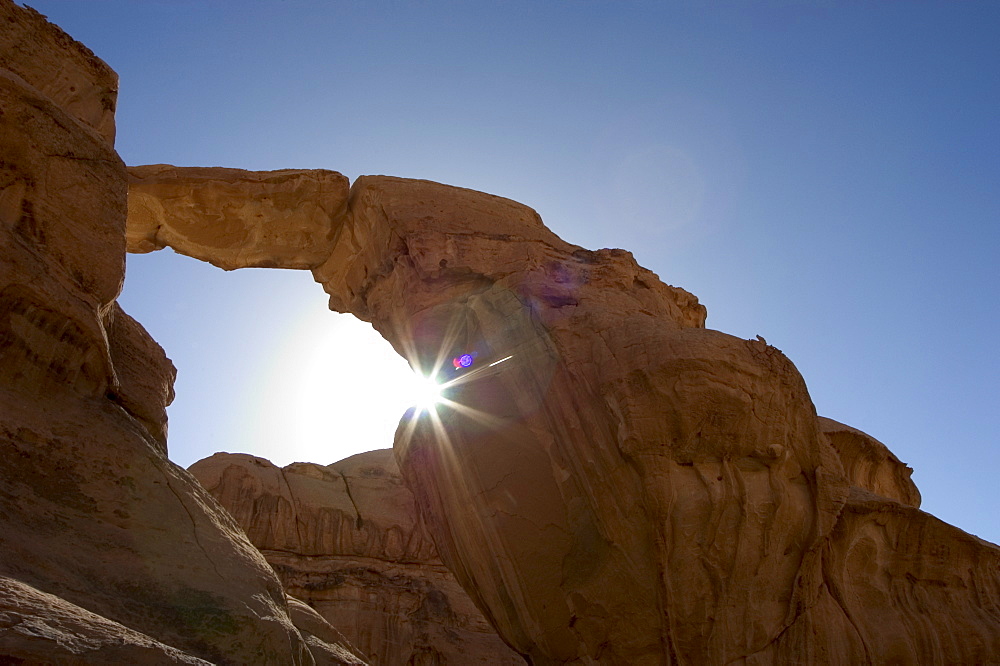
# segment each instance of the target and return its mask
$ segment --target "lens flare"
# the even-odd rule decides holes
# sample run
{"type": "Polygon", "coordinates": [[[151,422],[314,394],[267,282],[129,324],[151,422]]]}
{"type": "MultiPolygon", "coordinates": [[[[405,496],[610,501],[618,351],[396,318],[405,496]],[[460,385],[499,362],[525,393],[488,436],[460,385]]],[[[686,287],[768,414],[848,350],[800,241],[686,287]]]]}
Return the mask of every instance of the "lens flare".
{"type": "Polygon", "coordinates": [[[434,378],[424,376],[414,373],[408,392],[411,396],[410,400],[412,404],[419,412],[432,410],[442,399],[442,392],[445,387],[437,382],[434,378]]]}

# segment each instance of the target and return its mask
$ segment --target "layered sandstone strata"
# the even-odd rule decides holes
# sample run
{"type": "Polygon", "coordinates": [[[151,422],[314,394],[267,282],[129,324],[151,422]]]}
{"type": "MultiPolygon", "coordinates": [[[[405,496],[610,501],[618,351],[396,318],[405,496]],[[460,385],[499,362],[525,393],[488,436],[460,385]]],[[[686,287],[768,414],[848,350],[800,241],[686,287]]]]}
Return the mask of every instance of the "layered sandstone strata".
{"type": "MultiPolygon", "coordinates": [[[[0,253],[0,543],[0,661],[15,663],[143,663],[314,664],[313,647],[293,625],[279,580],[229,516],[191,476],[166,459],[166,408],[172,397],[173,366],[146,331],[115,304],[124,276],[127,174],[112,146],[116,76],[105,64],[34,11],[0,0],[0,253]]],[[[317,648],[321,663],[361,663],[357,658],[338,659],[317,648]]]]}
{"type": "Polygon", "coordinates": [[[360,454],[327,466],[298,462],[280,469],[264,459],[244,454],[218,453],[191,466],[190,471],[238,521],[249,537],[280,576],[287,592],[305,602],[345,635],[373,664],[508,665],[523,664],[524,660],[505,645],[441,561],[421,519],[411,493],[404,487],[391,449],[360,454]]]}

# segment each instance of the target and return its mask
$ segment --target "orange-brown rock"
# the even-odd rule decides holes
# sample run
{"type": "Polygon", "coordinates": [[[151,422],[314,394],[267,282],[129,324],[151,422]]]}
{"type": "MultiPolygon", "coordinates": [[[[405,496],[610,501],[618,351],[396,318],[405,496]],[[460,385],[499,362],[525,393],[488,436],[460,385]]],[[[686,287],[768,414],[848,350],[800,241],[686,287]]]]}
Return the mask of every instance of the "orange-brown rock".
{"type": "Polygon", "coordinates": [[[209,262],[226,270],[247,267],[313,268],[329,256],[335,235],[346,207],[348,179],[337,172],[322,170],[287,170],[256,172],[225,168],[181,168],[165,164],[129,168],[128,248],[130,252],[149,252],[169,246],[179,253],[209,262]]]}
{"type": "Polygon", "coordinates": [[[921,500],[919,491],[911,479],[913,470],[903,463],[883,444],[874,438],[859,430],[825,417],[819,417],[818,422],[820,429],[837,452],[850,484],[914,508],[919,508],[921,500]]]}
{"type": "Polygon", "coordinates": [[[231,518],[189,474],[166,459],[164,409],[172,396],[173,367],[157,344],[115,304],[124,274],[127,175],[112,147],[113,123],[97,110],[113,76],[105,64],[31,10],[0,0],[0,305],[0,589],[0,661],[7,663],[165,663],[280,664],[349,663],[314,649],[293,625],[279,579],[231,518]]]}
{"type": "Polygon", "coordinates": [[[56,26],[47,22],[45,17],[29,7],[17,7],[13,2],[5,1],[0,6],[0,69],[18,76],[82,124],[95,130],[108,144],[113,146],[115,137],[115,112],[118,90],[118,76],[109,66],[84,45],[72,39],[56,26]]]}
{"type": "Polygon", "coordinates": [[[982,663],[1000,660],[1000,549],[922,513],[905,465],[864,434],[817,417],[804,382],[790,360],[761,340],[744,340],[704,328],[705,310],[689,292],[663,284],[622,250],[586,251],[549,233],[533,210],[506,199],[434,183],[376,176],[356,181],[330,258],[313,270],[335,309],[369,320],[414,367],[426,371],[465,351],[477,352],[476,369],[449,385],[449,402],[430,414],[407,416],[397,432],[395,455],[443,560],[508,643],[536,664],[613,664],[818,662],[982,663]]]}
{"type": "Polygon", "coordinates": [[[440,560],[416,510],[412,495],[403,485],[391,449],[360,454],[328,466],[299,462],[279,469],[268,461],[251,455],[219,453],[196,463],[189,469],[234,516],[280,576],[288,593],[305,601],[335,627],[373,663],[388,666],[396,664],[524,664],[523,659],[505,645],[440,560]]]}
{"type": "Polygon", "coordinates": [[[110,356],[115,372],[115,376],[110,396],[141,424],[166,453],[167,429],[166,407],[174,400],[173,386],[176,370],[161,348],[138,322],[123,311],[116,302],[104,312],[103,323],[107,335],[110,356]]]}
{"type": "Polygon", "coordinates": [[[305,640],[318,666],[322,666],[326,664],[348,666],[365,666],[369,663],[360,657],[360,651],[352,645],[348,639],[313,608],[301,600],[286,594],[286,599],[291,620],[305,640]]]}
{"type": "Polygon", "coordinates": [[[854,490],[837,450],[820,428],[804,383],[793,365],[774,347],[703,329],[704,309],[685,291],[665,286],[622,251],[587,252],[551,236],[530,211],[498,198],[424,182],[364,177],[354,184],[347,220],[330,260],[314,272],[331,295],[331,305],[370,319],[397,348],[421,368],[465,350],[477,350],[482,372],[452,387],[450,397],[460,408],[440,407],[438,420],[425,416],[400,427],[396,454],[445,561],[509,641],[535,663],[699,663],[817,661],[984,662],[1000,658],[998,549],[891,499],[905,489],[875,485],[889,500],[854,490]],[[877,612],[859,613],[871,581],[882,581],[877,612]],[[893,523],[893,531],[878,533],[862,526],[857,516],[893,523]],[[860,558],[858,547],[880,552],[880,558],[860,558]],[[942,561],[942,550],[961,555],[942,561]]]}
{"type": "MultiPolygon", "coordinates": [[[[396,434],[395,457],[421,517],[421,529],[366,529],[362,505],[337,520],[336,542],[351,548],[354,608],[385,605],[385,597],[364,595],[374,545],[404,554],[377,574],[412,584],[400,568],[431,534],[441,559],[507,643],[535,664],[812,663],[1000,663],[1000,549],[919,511],[904,468],[871,438],[818,419],[802,378],[780,350],[704,328],[705,310],[689,292],[666,285],[622,250],[588,251],[560,240],[525,206],[494,196],[422,181],[362,176],[344,201],[344,180],[327,172],[248,172],[155,166],[134,171],[128,235],[136,252],[169,245],[218,265],[311,268],[335,308],[371,321],[416,368],[433,369],[459,352],[476,351],[476,366],[448,387],[450,401],[429,414],[409,414],[396,434]]],[[[350,663],[358,660],[317,617],[287,599],[274,573],[236,524],[192,478],[166,460],[161,435],[171,369],[160,351],[114,307],[123,272],[126,173],[113,149],[113,76],[105,65],[36,14],[0,0],[0,298],[0,578],[2,658],[96,663],[106,659],[230,663],[350,663]],[[49,639],[25,639],[30,627],[47,627],[49,639]]],[[[428,588],[397,606],[417,624],[456,611],[428,588]]],[[[314,557],[292,553],[296,592],[330,586],[329,571],[308,569],[314,557]]],[[[303,485],[328,482],[323,468],[304,466],[303,485]]],[[[274,526],[275,542],[319,543],[274,526]]]]}
{"type": "Polygon", "coordinates": [[[210,662],[193,657],[116,622],[111,621],[53,595],[45,593],[10,578],[0,577],[0,662],[7,664],[86,664],[90,663],[113,664],[190,664],[210,666],[210,662]]]}

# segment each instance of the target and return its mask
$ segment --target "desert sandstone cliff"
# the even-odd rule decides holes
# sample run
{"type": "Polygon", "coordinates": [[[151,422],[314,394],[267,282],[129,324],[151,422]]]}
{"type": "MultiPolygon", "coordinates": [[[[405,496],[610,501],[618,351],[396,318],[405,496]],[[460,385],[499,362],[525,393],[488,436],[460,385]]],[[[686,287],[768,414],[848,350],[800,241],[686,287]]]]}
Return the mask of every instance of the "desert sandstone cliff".
{"type": "Polygon", "coordinates": [[[333,635],[311,625],[321,635],[296,629],[278,578],[232,519],[190,475],[166,459],[166,406],[171,401],[174,369],[161,348],[115,302],[124,277],[127,183],[125,166],[113,149],[116,76],[105,64],[34,11],[0,0],[0,444],[0,659],[6,663],[139,663],[297,664],[362,662],[345,648],[322,640],[333,635]]]}
{"type": "Polygon", "coordinates": [[[369,320],[416,369],[433,370],[459,352],[477,351],[475,371],[450,375],[449,404],[429,414],[407,414],[397,432],[394,457],[440,558],[507,643],[534,664],[869,663],[1000,663],[1000,549],[920,511],[908,469],[880,443],[857,430],[818,417],[798,370],[778,349],[704,328],[706,311],[688,291],[666,285],[623,250],[584,250],[553,235],[530,208],[500,197],[424,181],[365,175],[352,184],[331,170],[258,172],[154,166],[126,169],[112,148],[115,75],[98,58],[33,12],[0,0],[0,351],[0,479],[0,655],[36,661],[170,663],[359,663],[331,626],[305,604],[285,598],[275,573],[232,518],[185,472],[166,460],[166,411],[174,372],[162,349],[114,303],[122,282],[125,250],[144,252],[167,246],[228,269],[255,265],[310,269],[329,295],[331,308],[369,320]]]}
{"type": "Polygon", "coordinates": [[[244,454],[218,453],[191,466],[190,471],[230,512],[279,575],[287,592],[310,605],[365,655],[373,666],[421,663],[458,666],[486,665],[505,666],[524,665],[524,660],[505,645],[449,571],[443,565],[416,509],[413,497],[403,483],[391,449],[362,453],[328,466],[297,462],[280,469],[264,459],[244,454]]]}

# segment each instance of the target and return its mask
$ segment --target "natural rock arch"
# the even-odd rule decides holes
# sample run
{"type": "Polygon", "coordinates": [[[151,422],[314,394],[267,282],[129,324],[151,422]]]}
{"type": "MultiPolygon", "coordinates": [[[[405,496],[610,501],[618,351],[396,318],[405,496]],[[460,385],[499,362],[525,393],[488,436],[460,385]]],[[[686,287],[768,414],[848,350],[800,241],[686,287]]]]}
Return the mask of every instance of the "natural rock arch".
{"type": "MultiPolygon", "coordinates": [[[[131,250],[145,251],[166,245],[228,268],[269,265],[311,269],[330,295],[331,307],[372,322],[410,362],[424,366],[455,350],[477,349],[481,363],[513,357],[454,389],[455,407],[407,423],[398,431],[395,456],[445,562],[509,643],[535,663],[994,663],[1000,660],[1000,549],[919,511],[908,471],[884,446],[857,430],[817,417],[802,379],[778,349],[704,329],[705,311],[689,293],[663,284],[621,250],[586,251],[549,233],[532,210],[505,199],[422,181],[365,176],[353,184],[331,171],[252,172],[158,166],[132,169],[127,236],[131,250]]],[[[113,149],[117,77],[105,63],[34,11],[0,0],[0,447],[0,656],[28,662],[147,663],[360,664],[330,625],[303,604],[287,599],[274,573],[236,524],[192,477],[165,456],[165,406],[170,400],[173,369],[159,345],[115,303],[124,277],[127,169],[113,149]]]]}
{"type": "Polygon", "coordinates": [[[350,187],[342,175],[322,170],[265,172],[156,166],[130,168],[128,250],[142,252],[166,246],[228,269],[251,266],[310,269],[330,296],[330,308],[369,320],[413,366],[427,368],[461,350],[476,349],[483,367],[506,356],[514,358],[452,389],[457,407],[404,423],[396,434],[396,457],[447,564],[509,643],[536,663],[613,663],[630,664],[755,662],[984,662],[1000,656],[1000,550],[922,512],[909,472],[884,446],[863,433],[817,416],[801,376],[784,354],[760,340],[746,341],[704,328],[705,310],[687,291],[665,285],[622,250],[589,251],[566,243],[545,228],[535,211],[506,199],[425,181],[363,176],[350,187]]]}

